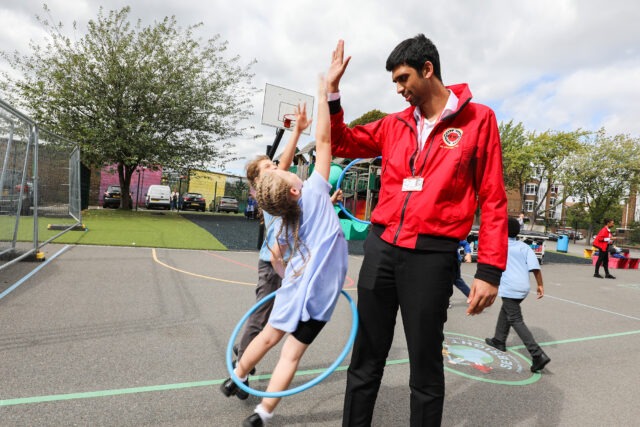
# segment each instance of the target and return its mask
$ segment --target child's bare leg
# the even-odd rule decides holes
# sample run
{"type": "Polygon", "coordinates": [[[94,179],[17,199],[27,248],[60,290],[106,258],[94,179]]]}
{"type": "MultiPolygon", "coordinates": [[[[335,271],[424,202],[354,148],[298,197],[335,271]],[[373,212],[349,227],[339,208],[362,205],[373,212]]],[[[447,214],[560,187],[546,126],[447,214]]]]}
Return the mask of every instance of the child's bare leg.
{"type": "Polygon", "coordinates": [[[270,325],[268,323],[263,330],[251,341],[242,355],[241,359],[237,362],[235,370],[236,374],[239,378],[245,378],[270,349],[274,347],[281,340],[285,333],[285,332],[274,328],[270,325]]]}
{"type": "MultiPolygon", "coordinates": [[[[287,337],[283,346],[278,363],[275,368],[268,386],[266,392],[273,392],[286,390],[289,386],[299,365],[299,361],[309,345],[301,342],[291,335],[287,337]]],[[[263,398],[261,404],[264,409],[270,413],[272,413],[279,402],[281,398],[263,398]]]]}

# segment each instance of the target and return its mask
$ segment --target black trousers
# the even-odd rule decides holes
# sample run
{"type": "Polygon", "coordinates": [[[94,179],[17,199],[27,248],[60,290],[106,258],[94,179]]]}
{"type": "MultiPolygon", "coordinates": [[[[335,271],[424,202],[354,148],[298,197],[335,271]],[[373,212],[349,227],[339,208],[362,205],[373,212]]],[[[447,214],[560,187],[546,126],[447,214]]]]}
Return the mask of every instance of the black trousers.
{"type": "Polygon", "coordinates": [[[400,309],[410,360],[410,426],[437,426],[441,424],[445,390],[442,348],[444,337],[443,328],[447,318],[448,301],[452,293],[452,283],[455,278],[457,258],[455,252],[439,252],[412,250],[395,247],[383,241],[374,233],[370,233],[364,245],[365,254],[359,277],[358,294],[359,330],[354,344],[350,365],[348,369],[343,418],[343,426],[370,426],[387,356],[392,343],[398,308],[400,309]]]}
{"type": "MultiPolygon", "coordinates": [[[[239,360],[249,344],[262,330],[266,324],[270,315],[273,305],[274,299],[264,304],[248,317],[244,330],[238,345],[238,358],[239,360]]],[[[256,302],[280,288],[281,284],[281,279],[278,275],[270,262],[259,260],[258,267],[258,282],[255,290],[256,298],[256,302]]]]}
{"type": "Polygon", "coordinates": [[[604,250],[599,249],[598,254],[599,252],[598,258],[596,262],[595,269],[595,273],[599,275],[600,266],[604,267],[605,275],[609,275],[608,262],[609,255],[607,250],[602,251],[604,250]]]}
{"type": "Polygon", "coordinates": [[[511,326],[523,342],[532,357],[539,357],[543,352],[525,323],[522,314],[520,305],[523,299],[517,299],[502,297],[502,306],[498,318],[495,330],[494,339],[502,344],[506,343],[507,339],[511,326]]]}

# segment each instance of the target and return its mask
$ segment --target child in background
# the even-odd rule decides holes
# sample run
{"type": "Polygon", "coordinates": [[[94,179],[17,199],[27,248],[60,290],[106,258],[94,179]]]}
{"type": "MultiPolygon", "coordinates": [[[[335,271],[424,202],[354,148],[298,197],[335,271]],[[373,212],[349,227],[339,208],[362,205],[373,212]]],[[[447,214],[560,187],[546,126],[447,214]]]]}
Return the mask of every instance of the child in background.
{"type": "Polygon", "coordinates": [[[509,333],[510,327],[513,327],[532,357],[531,372],[537,372],[544,368],[551,360],[538,345],[523,319],[520,305],[530,292],[529,272],[533,272],[537,285],[537,299],[544,297],[544,289],[542,276],[539,263],[532,249],[526,244],[516,238],[520,230],[520,224],[516,218],[508,218],[508,254],[506,270],[503,272],[499,288],[499,295],[502,299],[502,305],[496,325],[494,337],[484,339],[487,344],[501,351],[506,351],[505,343],[509,333]]]}
{"type": "MultiPolygon", "coordinates": [[[[459,243],[459,248],[462,248],[464,252],[464,257],[461,256],[459,249],[456,253],[458,258],[458,267],[454,281],[454,285],[468,298],[471,290],[462,277],[461,272],[461,262],[472,263],[472,257],[471,255],[472,251],[470,246],[467,240],[460,240],[459,243]]],[[[448,308],[453,308],[450,300],[448,308]]]]}
{"type": "MultiPolygon", "coordinates": [[[[318,92],[318,119],[316,131],[316,161],[314,171],[304,184],[296,174],[279,170],[267,171],[258,182],[256,195],[261,208],[281,218],[282,224],[277,234],[277,244],[271,248],[272,258],[276,271],[283,276],[282,286],[277,292],[272,311],[266,326],[249,345],[236,365],[235,373],[242,381],[266,353],[288,334],[267,389],[268,392],[283,391],[290,385],[301,357],[331,317],[346,275],[348,250],[338,218],[334,211],[329,194],[331,186],[328,182],[331,158],[329,113],[325,81],[321,77],[318,92]],[[291,255],[285,261],[283,246],[290,242],[291,255]]],[[[243,426],[263,426],[269,421],[280,398],[264,398],[256,408],[254,413],[244,420],[243,426]]],[[[237,392],[238,386],[229,378],[222,384],[221,391],[228,396],[237,392]]]]}

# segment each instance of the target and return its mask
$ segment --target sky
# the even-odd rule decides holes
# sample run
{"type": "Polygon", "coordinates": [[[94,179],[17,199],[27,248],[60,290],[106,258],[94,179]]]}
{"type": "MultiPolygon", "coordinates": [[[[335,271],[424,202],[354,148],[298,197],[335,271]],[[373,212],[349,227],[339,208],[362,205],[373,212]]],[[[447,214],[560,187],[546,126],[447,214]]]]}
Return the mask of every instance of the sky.
{"type": "MultiPolygon", "coordinates": [[[[467,82],[476,102],[488,105],[495,111],[499,122],[522,122],[526,130],[539,132],[607,129],[609,135],[624,134],[640,138],[640,24],[640,2],[613,0],[606,2],[590,0],[491,0],[479,2],[459,0],[436,1],[340,0],[255,1],[249,0],[139,0],[135,1],[51,0],[47,2],[53,21],[62,23],[66,34],[81,37],[88,21],[96,18],[100,7],[107,11],[131,5],[131,21],[140,19],[145,26],[161,20],[166,16],[175,16],[180,27],[203,23],[196,35],[206,39],[216,34],[228,42],[229,55],[240,55],[242,64],[257,61],[252,67],[254,87],[263,89],[269,84],[315,96],[317,75],[328,68],[331,54],[339,39],[345,40],[345,54],[353,57],[339,85],[347,123],[374,109],[389,113],[405,109],[408,105],[397,93],[385,66],[387,56],[399,42],[421,32],[434,41],[440,55],[444,85],[467,82]]],[[[42,0],[3,0],[0,6],[0,50],[30,53],[29,40],[44,44],[44,30],[34,16],[43,14],[42,0]]],[[[236,153],[241,159],[226,165],[225,172],[243,175],[246,160],[263,153],[275,138],[276,128],[261,124],[264,95],[261,91],[253,97],[253,117],[244,125],[252,126],[251,137],[238,138],[234,143],[236,153]]],[[[313,130],[310,135],[302,135],[298,146],[302,147],[314,139],[313,130]]],[[[281,148],[290,134],[285,132],[281,148]]]]}

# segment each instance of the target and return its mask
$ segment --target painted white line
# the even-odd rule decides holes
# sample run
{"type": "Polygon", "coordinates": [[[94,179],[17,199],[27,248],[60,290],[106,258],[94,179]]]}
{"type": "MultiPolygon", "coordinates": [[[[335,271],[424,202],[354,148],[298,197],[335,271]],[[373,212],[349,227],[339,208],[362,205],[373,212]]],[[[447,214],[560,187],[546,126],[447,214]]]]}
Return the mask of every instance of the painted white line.
{"type": "MultiPolygon", "coordinates": [[[[638,317],[628,315],[612,311],[597,307],[565,299],[549,295],[545,293],[544,298],[549,298],[554,299],[568,303],[595,310],[622,317],[628,318],[634,320],[640,320],[640,318],[638,317]]],[[[535,295],[535,292],[531,291],[531,295],[535,295]]]]}

